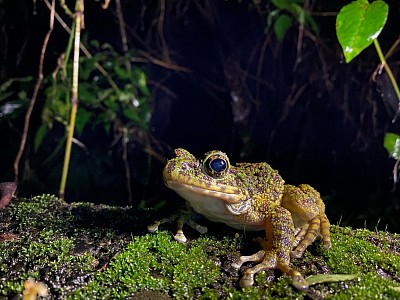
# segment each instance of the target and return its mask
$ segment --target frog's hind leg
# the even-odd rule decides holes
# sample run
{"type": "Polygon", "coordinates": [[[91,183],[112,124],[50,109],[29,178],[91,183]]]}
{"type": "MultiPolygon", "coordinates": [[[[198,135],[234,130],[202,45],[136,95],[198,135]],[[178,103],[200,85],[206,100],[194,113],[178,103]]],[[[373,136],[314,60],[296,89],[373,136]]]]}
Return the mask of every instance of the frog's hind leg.
{"type": "Polygon", "coordinates": [[[318,192],[310,186],[306,184],[302,184],[297,187],[290,185],[285,185],[284,196],[283,194],[282,205],[291,212],[295,226],[300,228],[300,230],[297,234],[293,246],[297,248],[291,253],[291,257],[301,257],[306,248],[313,243],[317,236],[322,235],[325,250],[330,248],[330,224],[325,213],[325,206],[318,192]]]}
{"type": "Polygon", "coordinates": [[[295,240],[293,247],[297,247],[291,253],[291,257],[296,258],[300,258],[308,246],[312,244],[315,240],[317,236],[322,236],[323,240],[323,245],[325,249],[329,249],[331,244],[329,231],[330,227],[330,223],[325,214],[320,215],[322,216],[318,216],[310,221],[310,223],[305,224],[301,229],[299,233],[296,235],[295,240]]]}
{"type": "Polygon", "coordinates": [[[238,261],[232,264],[233,267],[237,269],[244,263],[250,261],[259,263],[245,271],[239,283],[241,287],[247,287],[253,285],[254,281],[254,275],[262,270],[273,269],[277,269],[292,277],[293,285],[300,290],[305,290],[308,288],[308,284],[298,271],[293,270],[289,265],[290,261],[290,251],[291,251],[294,239],[294,227],[290,212],[281,206],[274,207],[271,207],[266,214],[266,239],[260,238],[256,239],[261,245],[263,249],[255,254],[250,256],[241,256],[238,261]]]}
{"type": "Polygon", "coordinates": [[[304,227],[298,228],[296,228],[295,233],[295,239],[293,245],[293,247],[297,247],[299,244],[304,238],[307,233],[307,232],[309,225],[308,223],[303,226],[304,227]]]}
{"type": "Polygon", "coordinates": [[[311,245],[319,234],[320,223],[320,219],[318,217],[311,220],[311,222],[306,224],[302,227],[300,232],[296,235],[295,241],[292,247],[296,247],[295,250],[291,251],[291,257],[296,258],[300,258],[308,246],[311,245]]]}
{"type": "Polygon", "coordinates": [[[289,266],[288,253],[283,253],[280,251],[275,251],[273,250],[267,251],[262,250],[251,256],[245,256],[240,258],[242,262],[250,261],[257,262],[262,261],[262,262],[246,270],[243,275],[239,283],[240,287],[248,287],[254,285],[254,275],[259,272],[263,270],[272,269],[279,269],[283,273],[291,277],[293,286],[300,290],[304,291],[308,289],[309,284],[308,283],[299,272],[293,269],[289,266]],[[279,259],[280,256],[284,256],[288,259],[279,259]]]}

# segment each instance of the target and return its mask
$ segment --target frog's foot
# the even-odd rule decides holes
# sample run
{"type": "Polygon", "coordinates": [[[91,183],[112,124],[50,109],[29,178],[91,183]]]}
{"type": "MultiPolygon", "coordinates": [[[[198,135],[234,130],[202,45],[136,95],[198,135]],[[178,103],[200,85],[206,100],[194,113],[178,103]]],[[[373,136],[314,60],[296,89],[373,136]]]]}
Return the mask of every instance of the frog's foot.
{"type": "Polygon", "coordinates": [[[192,218],[192,212],[180,212],[169,217],[156,221],[152,224],[147,227],[148,231],[152,233],[158,231],[159,226],[163,224],[172,222],[177,221],[177,226],[176,233],[174,236],[175,240],[180,243],[186,243],[187,239],[183,232],[183,225],[186,224],[192,228],[196,230],[201,234],[207,233],[207,228],[196,223],[192,218]]]}
{"type": "Polygon", "coordinates": [[[304,291],[308,289],[309,284],[302,276],[299,272],[292,269],[286,261],[282,261],[278,260],[278,256],[275,251],[260,250],[256,254],[249,256],[242,256],[235,262],[231,266],[238,270],[242,264],[249,261],[254,262],[260,262],[260,263],[251,268],[247,269],[241,279],[239,283],[241,288],[252,286],[254,283],[254,275],[258,273],[263,270],[274,269],[279,269],[283,273],[289,275],[292,279],[292,283],[294,287],[302,291],[304,291]]]}
{"type": "Polygon", "coordinates": [[[323,214],[318,216],[313,219],[308,223],[304,225],[296,235],[295,240],[292,247],[295,247],[295,250],[291,251],[291,257],[296,258],[300,258],[303,254],[306,248],[313,243],[317,236],[322,236],[323,242],[323,247],[328,250],[331,246],[330,237],[330,224],[326,214],[323,214]]]}

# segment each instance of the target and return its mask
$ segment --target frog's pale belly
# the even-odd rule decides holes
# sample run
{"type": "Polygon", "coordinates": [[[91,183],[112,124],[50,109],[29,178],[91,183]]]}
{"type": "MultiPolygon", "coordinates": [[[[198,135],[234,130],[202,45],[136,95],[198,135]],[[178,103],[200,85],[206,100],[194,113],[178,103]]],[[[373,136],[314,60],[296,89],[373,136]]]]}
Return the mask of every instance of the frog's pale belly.
{"type": "Polygon", "coordinates": [[[222,201],[213,197],[208,196],[199,194],[195,194],[191,191],[184,189],[175,189],[176,192],[189,203],[192,208],[198,213],[202,215],[212,222],[224,223],[231,227],[242,230],[257,231],[265,230],[265,221],[260,222],[256,223],[251,222],[247,222],[241,218],[237,215],[233,215],[227,208],[225,203],[222,201]]]}

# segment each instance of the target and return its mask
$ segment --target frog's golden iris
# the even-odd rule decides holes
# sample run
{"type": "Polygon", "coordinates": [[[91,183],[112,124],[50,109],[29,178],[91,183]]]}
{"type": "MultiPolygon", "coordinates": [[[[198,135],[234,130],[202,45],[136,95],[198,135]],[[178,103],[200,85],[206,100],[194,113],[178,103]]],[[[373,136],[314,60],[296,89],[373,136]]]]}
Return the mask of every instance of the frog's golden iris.
{"type": "Polygon", "coordinates": [[[286,185],[280,175],[266,163],[241,163],[234,166],[230,165],[228,157],[222,151],[213,151],[207,152],[200,161],[187,151],[183,149],[176,149],[164,168],[163,175],[165,183],[168,187],[174,190],[189,203],[194,210],[214,222],[221,222],[235,228],[249,230],[266,230],[266,239],[258,239],[263,249],[251,256],[243,256],[231,265],[238,270],[242,264],[249,261],[259,263],[253,267],[246,270],[240,282],[240,286],[244,287],[254,285],[254,274],[266,269],[278,269],[292,277],[293,285],[300,290],[308,289],[308,284],[301,274],[289,266],[290,257],[301,257],[306,248],[313,243],[317,236],[322,235],[325,250],[330,248],[330,225],[325,212],[325,206],[318,192],[309,185],[303,184],[298,186],[286,185]]]}

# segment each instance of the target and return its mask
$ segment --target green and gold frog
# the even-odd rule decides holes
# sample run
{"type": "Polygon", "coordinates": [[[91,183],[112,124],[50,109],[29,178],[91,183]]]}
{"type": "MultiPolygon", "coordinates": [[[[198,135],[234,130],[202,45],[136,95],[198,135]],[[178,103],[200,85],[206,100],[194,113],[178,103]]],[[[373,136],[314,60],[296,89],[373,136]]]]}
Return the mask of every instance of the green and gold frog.
{"type": "Polygon", "coordinates": [[[303,184],[296,186],[286,184],[276,170],[266,163],[240,163],[233,166],[224,152],[218,151],[207,152],[202,158],[198,159],[184,149],[175,149],[172,157],[168,160],[163,172],[165,184],[176,192],[189,203],[193,210],[214,222],[221,222],[238,229],[255,231],[266,230],[266,239],[258,238],[263,249],[250,256],[242,256],[231,265],[238,270],[244,262],[256,262],[256,265],[246,270],[239,283],[241,287],[253,286],[255,274],[265,269],[278,269],[292,278],[293,285],[300,290],[308,289],[308,283],[299,272],[290,267],[290,257],[301,257],[306,248],[313,243],[317,236],[322,236],[324,249],[330,249],[330,224],[325,213],[325,206],[318,192],[309,185],[303,184]]]}

